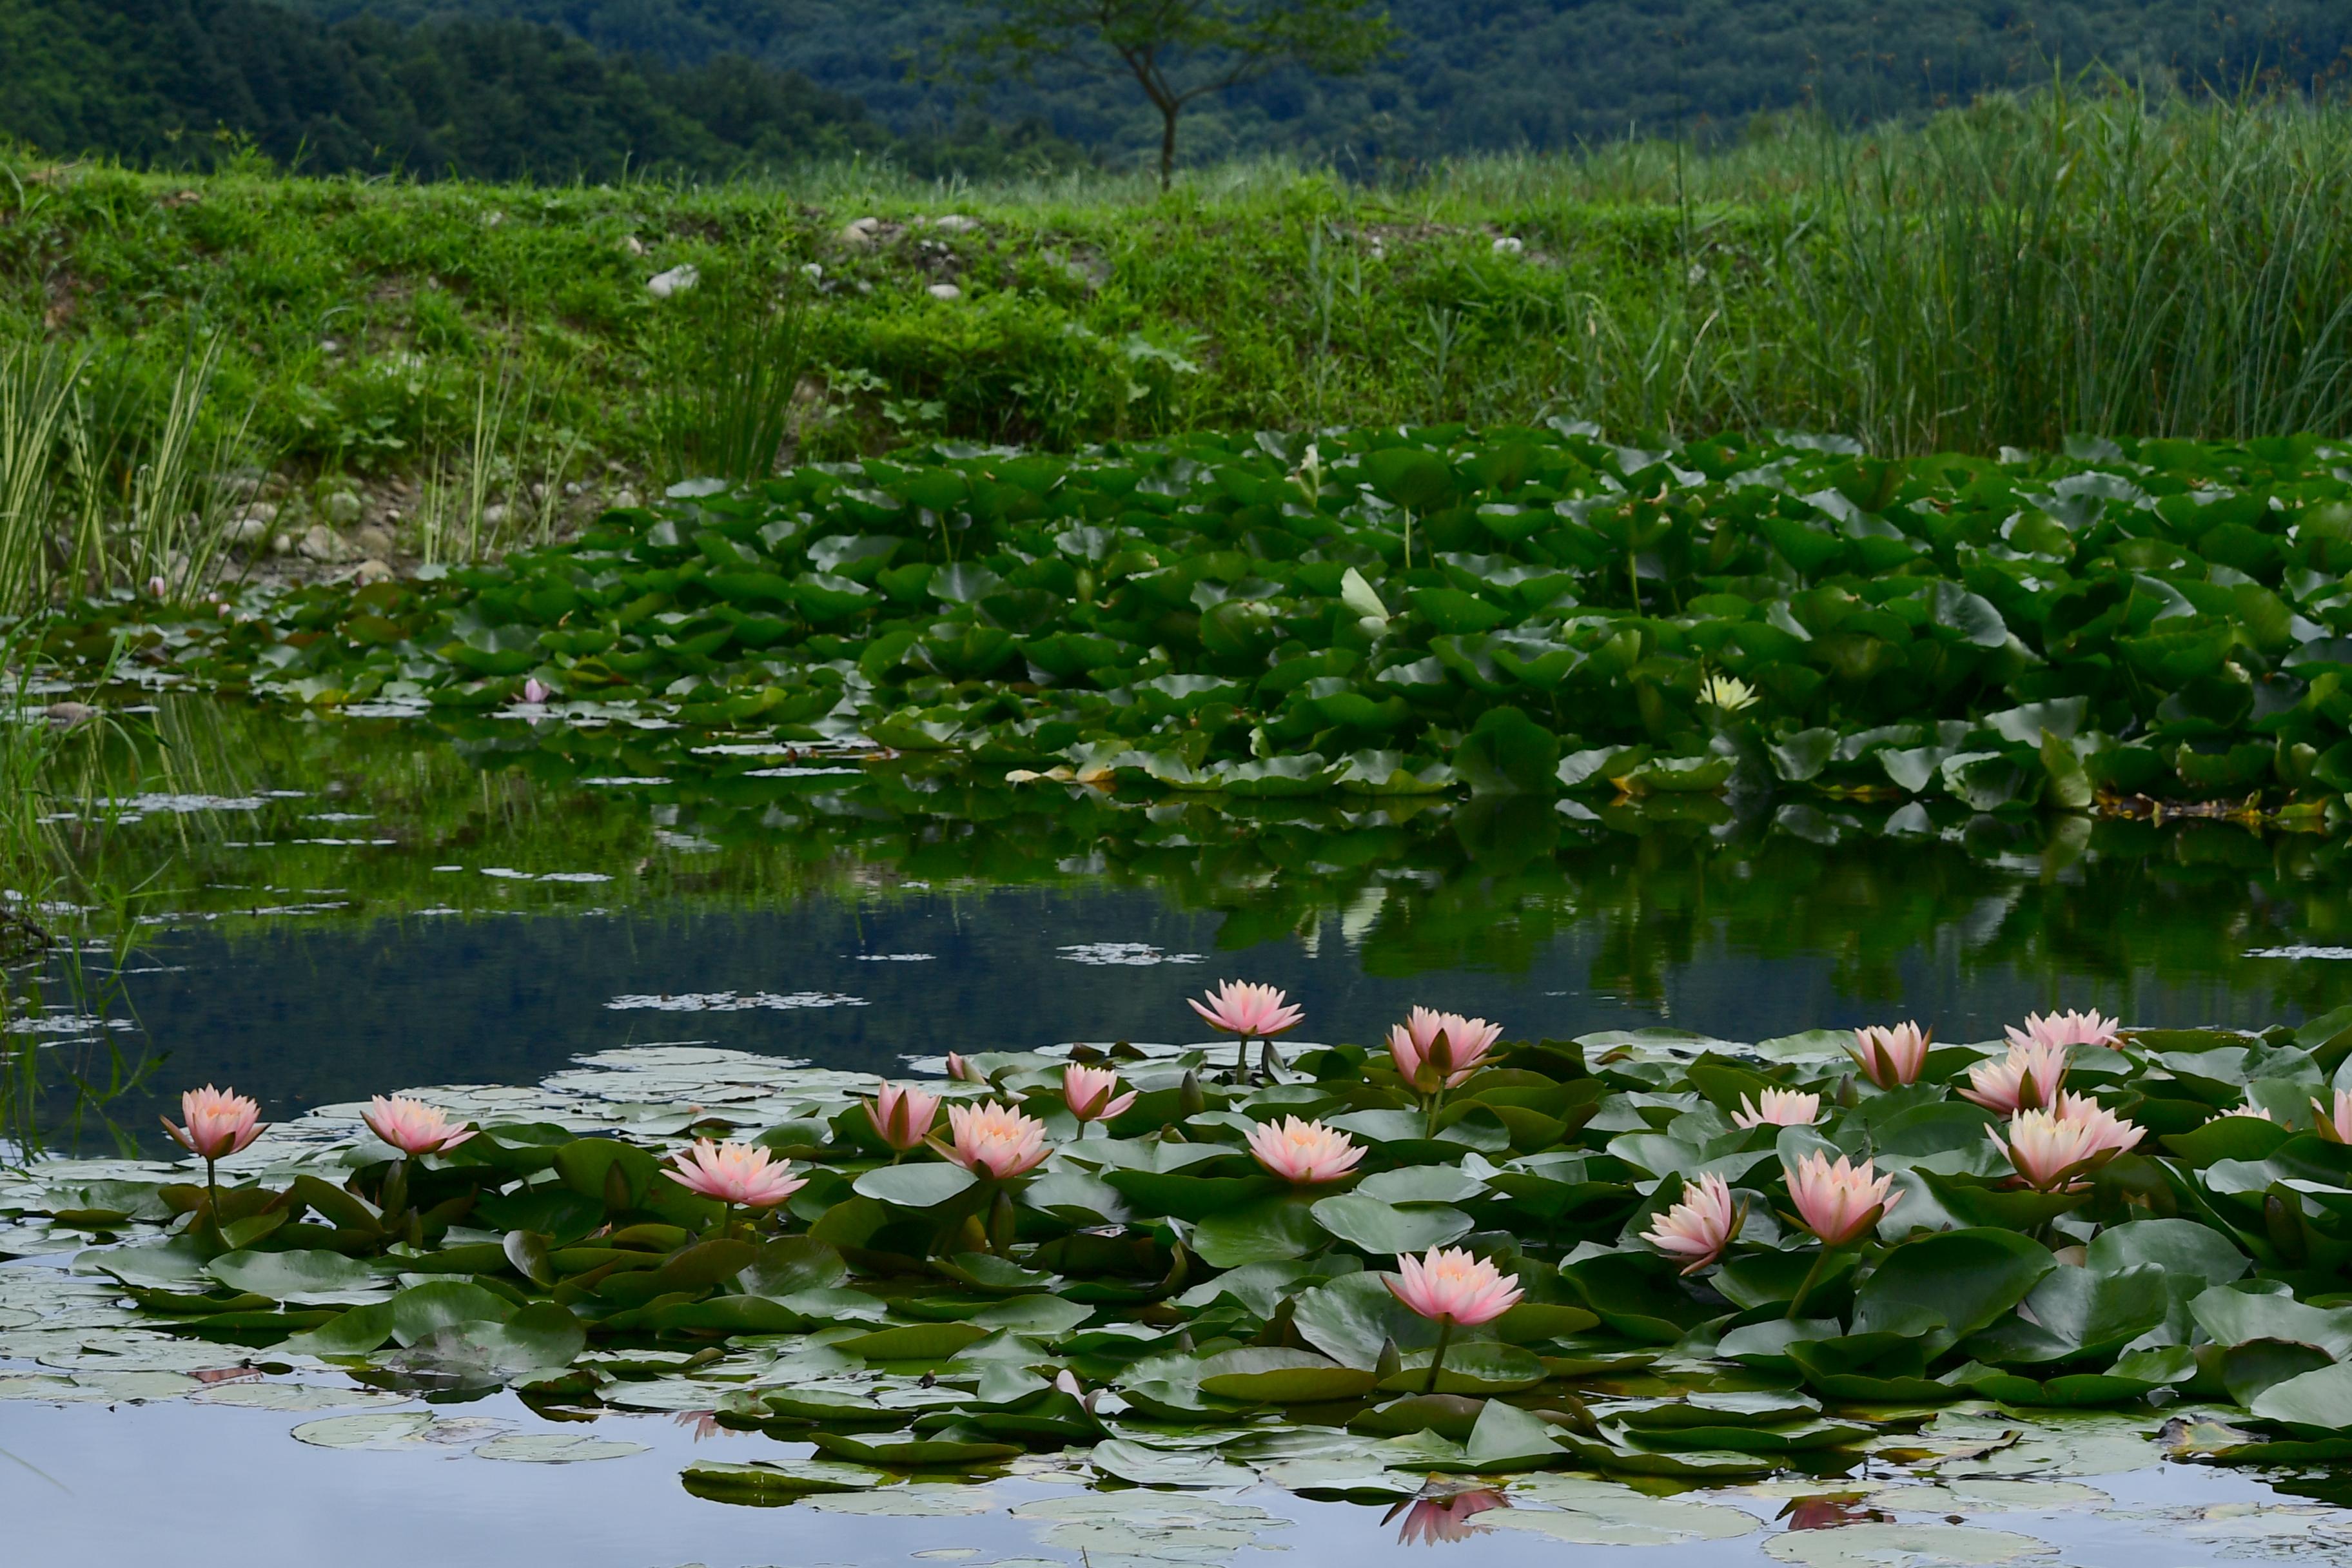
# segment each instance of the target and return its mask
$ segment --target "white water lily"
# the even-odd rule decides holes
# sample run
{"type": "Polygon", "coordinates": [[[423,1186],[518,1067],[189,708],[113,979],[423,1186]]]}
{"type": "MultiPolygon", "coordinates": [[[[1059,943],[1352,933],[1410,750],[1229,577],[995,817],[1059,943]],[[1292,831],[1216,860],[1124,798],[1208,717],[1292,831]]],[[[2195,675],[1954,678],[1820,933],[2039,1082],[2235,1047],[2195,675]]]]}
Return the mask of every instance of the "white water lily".
{"type": "Polygon", "coordinates": [[[1710,674],[1702,679],[1698,700],[1726,714],[1738,711],[1754,705],[1759,700],[1757,691],[1746,682],[1735,677],[1719,674],[1710,674]]]}

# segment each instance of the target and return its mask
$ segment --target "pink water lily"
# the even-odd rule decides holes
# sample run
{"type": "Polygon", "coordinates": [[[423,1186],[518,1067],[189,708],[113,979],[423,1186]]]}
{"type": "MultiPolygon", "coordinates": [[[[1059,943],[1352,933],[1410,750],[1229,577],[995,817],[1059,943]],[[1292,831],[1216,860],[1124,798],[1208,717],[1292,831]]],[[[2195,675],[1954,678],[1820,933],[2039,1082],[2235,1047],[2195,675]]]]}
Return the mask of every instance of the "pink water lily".
{"type": "Polygon", "coordinates": [[[935,1124],[941,1101],[940,1096],[920,1089],[885,1081],[879,1085],[876,1100],[864,1102],[867,1117],[877,1134],[893,1150],[903,1153],[921,1145],[935,1124]]]}
{"type": "Polygon", "coordinates": [[[1919,1077],[1932,1037],[1932,1030],[1923,1031],[1915,1021],[1899,1025],[1856,1028],[1854,1044],[1846,1047],[1872,1084],[1884,1090],[1910,1084],[1919,1077]]]}
{"type": "Polygon", "coordinates": [[[942,1153],[975,1174],[1001,1180],[1022,1174],[1042,1163],[1050,1154],[1043,1121],[1002,1103],[991,1101],[973,1106],[951,1104],[948,1109],[953,1141],[946,1145],[934,1144],[942,1153]]]}
{"type": "Polygon", "coordinates": [[[1284,990],[1264,984],[1225,981],[1201,999],[1188,999],[1188,1005],[1204,1020],[1220,1031],[1248,1038],[1266,1039],[1287,1032],[1303,1021],[1303,1008],[1287,1003],[1284,990]]]}
{"type": "Polygon", "coordinates": [[[1808,1126],[1820,1121],[1821,1096],[1817,1093],[1775,1089],[1763,1090],[1756,1100],[1743,1093],[1739,1110],[1731,1116],[1736,1127],[1751,1130],[1760,1125],[1787,1126],[1808,1126]]]}
{"type": "Polygon", "coordinates": [[[1689,1275],[1717,1260],[1743,1226],[1746,1210],[1736,1205],[1724,1177],[1709,1172],[1685,1183],[1681,1200],[1655,1218],[1643,1238],[1661,1250],[1686,1262],[1681,1272],[1689,1275]]]}
{"type": "Polygon", "coordinates": [[[1423,1394],[1435,1394],[1448,1345],[1456,1327],[1479,1325],[1501,1316],[1522,1299],[1517,1276],[1502,1274],[1491,1261],[1476,1258],[1466,1249],[1431,1247],[1422,1258],[1400,1255],[1398,1274],[1382,1276],[1383,1283],[1410,1310],[1440,1325],[1440,1336],[1433,1350],[1423,1394]]]}
{"type": "Polygon", "coordinates": [[[544,704],[555,693],[551,688],[535,678],[526,679],[521,693],[522,703],[533,705],[544,704]]]}
{"type": "Polygon", "coordinates": [[[1815,1151],[1792,1166],[1784,1165],[1784,1173],[1800,1222],[1828,1247],[1843,1247],[1873,1230],[1882,1216],[1901,1200],[1902,1193],[1890,1193],[1894,1176],[1875,1173],[1874,1162],[1865,1160],[1857,1167],[1843,1154],[1832,1165],[1824,1153],[1815,1151]]]}
{"type": "Polygon", "coordinates": [[[977,1084],[985,1084],[988,1080],[985,1074],[959,1053],[950,1052],[946,1058],[947,1075],[951,1080],[977,1084]]]}
{"type": "Polygon", "coordinates": [[[2338,1089],[2334,1092],[2332,1110],[2315,1098],[2311,1103],[2315,1116],[2315,1132],[2323,1140],[2339,1143],[2352,1143],[2352,1091],[2338,1089]]]}
{"type": "Polygon", "coordinates": [[[1398,1075],[1425,1095],[1461,1085],[1474,1074],[1501,1033],[1500,1024],[1415,1005],[1404,1023],[1391,1027],[1387,1040],[1398,1075]]]}
{"type": "Polygon", "coordinates": [[[1409,1309],[1425,1319],[1452,1326],[1477,1326],[1497,1318],[1522,1299],[1517,1276],[1502,1274],[1491,1261],[1479,1258],[1465,1248],[1430,1248],[1423,1258],[1400,1255],[1398,1274],[1382,1277],[1390,1291],[1409,1309]]]}
{"type": "Polygon", "coordinates": [[[2012,1046],[2031,1043],[2055,1047],[2089,1046],[2117,1047],[2120,1021],[2104,1016],[2095,1009],[2079,1012],[2053,1012],[2047,1015],[2029,1015],[2022,1027],[2008,1026],[2004,1032],[2012,1046]]]}
{"type": "Polygon", "coordinates": [[[1346,1132],[1328,1127],[1318,1121],[1303,1121],[1291,1115],[1278,1124],[1271,1121],[1256,1124],[1247,1135],[1248,1145],[1260,1164],[1270,1173],[1288,1182],[1303,1185],[1325,1184],[1346,1176],[1361,1160],[1365,1153],[1346,1132]]]}
{"type": "Polygon", "coordinates": [[[675,1169],[663,1172],[671,1180],[695,1193],[727,1205],[759,1210],[778,1207],[806,1184],[806,1178],[793,1175],[789,1162],[776,1159],[769,1149],[730,1142],[719,1144],[702,1138],[688,1150],[676,1152],[671,1157],[675,1169]]]}
{"type": "Polygon", "coordinates": [[[1081,1123],[1114,1119],[1132,1106],[1139,1094],[1134,1089],[1113,1099],[1119,1077],[1114,1070],[1070,1063],[1064,1070],[1064,1100],[1072,1115],[1081,1123]]]}
{"type": "Polygon", "coordinates": [[[1296,1027],[1303,1019],[1303,1008],[1287,1003],[1285,991],[1265,984],[1224,981],[1201,999],[1186,999],[1194,1012],[1216,1029],[1238,1037],[1234,1072],[1236,1081],[1246,1072],[1246,1053],[1249,1041],[1273,1038],[1296,1027]]]}
{"type": "Polygon", "coordinates": [[[2053,1191],[2070,1186],[2139,1142],[2144,1131],[2084,1096],[2063,1092],[2053,1108],[2020,1111],[2010,1120],[2006,1141],[1998,1130],[1987,1133],[2008,1157],[2021,1178],[2035,1190],[2053,1191]]]}
{"type": "Polygon", "coordinates": [[[410,1157],[449,1151],[475,1137],[475,1131],[451,1123],[446,1111],[412,1098],[376,1096],[362,1115],[363,1121],[379,1139],[410,1157]]]}
{"type": "Polygon", "coordinates": [[[2037,1041],[2013,1041],[2005,1059],[1982,1061],[1969,1068],[1969,1087],[1959,1091],[1963,1098],[2001,1114],[2046,1107],[2055,1102],[2068,1068],[2070,1047],[2037,1041]]]}
{"type": "Polygon", "coordinates": [[[211,1163],[249,1147],[264,1128],[258,1121],[258,1104],[249,1098],[209,1086],[183,1093],[184,1125],[175,1126],[168,1118],[162,1119],[168,1134],[184,1148],[211,1163]]]}

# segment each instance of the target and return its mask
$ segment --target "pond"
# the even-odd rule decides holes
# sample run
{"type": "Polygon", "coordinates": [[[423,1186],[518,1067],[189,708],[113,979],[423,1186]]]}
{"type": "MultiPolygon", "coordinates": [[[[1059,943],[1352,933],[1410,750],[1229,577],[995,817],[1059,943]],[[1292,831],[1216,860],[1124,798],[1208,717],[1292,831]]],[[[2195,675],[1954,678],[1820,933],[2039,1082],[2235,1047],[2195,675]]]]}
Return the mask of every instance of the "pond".
{"type": "MultiPolygon", "coordinates": [[[[1277,984],[1306,1009],[1303,1040],[1372,1044],[1415,1003],[1502,1020],[1508,1038],[1625,1041],[1689,1051],[1916,1016],[1947,1041],[1988,1040],[2031,1010],[2096,1006],[2143,1027],[2296,1026],[2352,998],[2352,904],[2340,843],[2213,820],[2007,819],[1893,802],[1433,800],[1192,803],[1042,782],[1009,790],[910,758],[879,760],[628,723],[581,729],[514,717],[297,721],[226,703],[171,696],[126,719],[109,796],[59,814],[93,885],[119,896],[137,940],[21,966],[37,1063],[11,1118],[94,1183],[175,1152],[154,1129],[187,1085],[235,1084],[273,1121],[348,1130],[352,1101],[423,1085],[462,1116],[536,1115],[584,1073],[652,1072],[644,1100],[746,1097],[743,1053],[817,1075],[764,1082],[770,1101],[835,1069],[891,1077],[937,1070],[944,1052],[1039,1053],[1086,1041],[1150,1062],[1207,1035],[1182,1003],[1228,977],[1277,984]]],[[[1464,1562],[1537,1562],[1576,1543],[1652,1563],[2123,1563],[2161,1549],[2176,1565],[2352,1544],[2352,1519],[2324,1483],[2284,1496],[2249,1472],[2166,1464],[2148,1413],[2021,1416],[1979,1398],[1923,1413],[1885,1458],[1840,1452],[1811,1475],[1620,1483],[1553,1469],[1423,1497],[1387,1484],[1284,1485],[1282,1465],[1362,1458],[1274,1450],[1194,1484],[1106,1493],[1077,1460],[1034,1451],[985,1482],[812,1495],[786,1509],[732,1506],[680,1486],[685,1466],[808,1454],[712,1419],[701,1392],[561,1419],[506,1389],[358,1386],[333,1367],[205,1349],[137,1330],[20,1192],[0,1303],[0,1500],[30,1561],[410,1562],[414,1537],[358,1523],[413,1515],[451,1563],[1157,1563],[1382,1559],[1440,1542],[1464,1562]],[[254,1494],[257,1473],[278,1480],[219,1544],[191,1546],[185,1522],[254,1494]]]]}

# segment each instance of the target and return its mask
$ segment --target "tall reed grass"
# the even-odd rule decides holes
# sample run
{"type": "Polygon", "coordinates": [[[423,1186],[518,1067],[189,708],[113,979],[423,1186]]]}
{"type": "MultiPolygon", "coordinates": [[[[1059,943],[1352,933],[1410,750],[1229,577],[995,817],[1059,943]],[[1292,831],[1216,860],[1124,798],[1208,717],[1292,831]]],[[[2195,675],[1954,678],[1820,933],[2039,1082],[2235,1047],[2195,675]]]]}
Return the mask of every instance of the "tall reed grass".
{"type": "Polygon", "coordinates": [[[226,481],[234,467],[253,458],[250,403],[233,416],[218,407],[217,382],[225,342],[216,335],[190,347],[155,407],[143,406],[137,389],[117,376],[101,391],[101,365],[90,353],[45,342],[0,341],[0,617],[26,616],[65,593],[133,587],[184,598],[218,580],[225,566],[233,496],[226,481]]]}

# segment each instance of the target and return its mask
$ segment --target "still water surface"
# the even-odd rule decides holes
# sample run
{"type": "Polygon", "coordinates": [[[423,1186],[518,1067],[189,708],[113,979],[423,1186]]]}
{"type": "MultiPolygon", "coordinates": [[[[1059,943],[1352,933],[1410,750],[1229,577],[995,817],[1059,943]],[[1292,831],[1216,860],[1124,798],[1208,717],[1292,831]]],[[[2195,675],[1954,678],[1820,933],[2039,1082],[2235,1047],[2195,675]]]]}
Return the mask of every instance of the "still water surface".
{"type": "MultiPolygon", "coordinates": [[[[1893,803],[1674,802],[1652,810],[1527,801],[1216,803],[1129,800],[1058,785],[982,789],[917,762],[863,768],[740,750],[703,754],[662,733],[575,734],[485,719],[455,734],[397,721],[295,724],[221,704],[173,702],[147,718],[146,744],[108,763],[114,808],[60,814],[95,885],[125,894],[142,935],[120,973],[93,954],[79,993],[47,971],[42,1110],[57,1144],[104,1149],[117,1134],[160,1153],[153,1112],[189,1083],[235,1084],[276,1116],[418,1084],[538,1082],[582,1053],[630,1043],[702,1042],[884,1073],[945,1050],[1198,1037],[1181,999],[1225,976],[1275,982],[1306,1004],[1307,1037],[1368,1040],[1415,1001],[1501,1019],[1514,1037],[1662,1026],[1738,1040],[1914,1016],[1948,1038],[1983,1039],[2032,1008],[2098,1005],[2136,1024],[2289,1024],[2352,998],[2352,865],[2338,844],[2228,825],[1946,818],[1893,803]],[[116,1053],[149,1076],[68,1126],[68,1075],[108,1068],[116,1053]]],[[[415,1563],[414,1519],[445,1563],[738,1563],[1076,1561],[1016,1509],[1052,1489],[1008,1481],[985,1512],[915,1520],[726,1508],[687,1496],[676,1478],[694,1435],[660,1416],[607,1418],[649,1454],[580,1467],[492,1464],[449,1454],[330,1453],[286,1441],[289,1415],[191,1405],[56,1407],[0,1401],[0,1504],[23,1562],[415,1563]],[[189,1542],[187,1521],[229,1509],[237,1538],[189,1542]]],[[[1285,1519],[1234,1561],[1382,1561],[1407,1551],[1379,1510],[1270,1493],[1249,1500],[1285,1519]]],[[[2124,1511],[2032,1528],[2083,1568],[2141,1560],[2158,1532],[2178,1568],[2247,1548],[2179,1540],[2124,1511]]],[[[2247,1479],[2185,1471],[2127,1484],[2172,1507],[2264,1498],[2247,1479]]],[[[1563,1547],[1522,1531],[1486,1530],[1444,1548],[1465,1563],[1551,1561],[1563,1547]]],[[[1643,1549],[1643,1563],[1766,1561],[1751,1542],[1643,1549]]],[[[718,1434],[698,1447],[754,1449],[767,1438],[718,1434]]]]}

